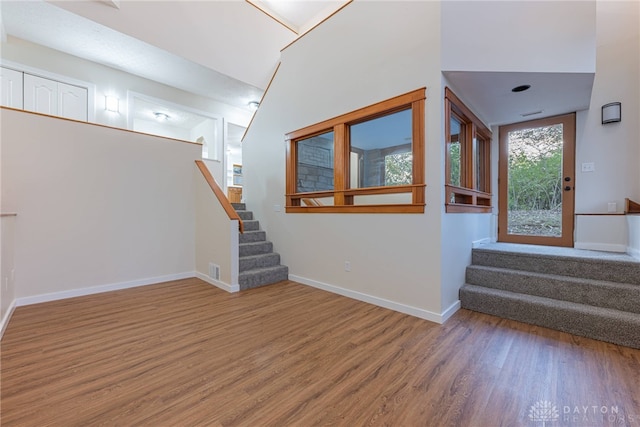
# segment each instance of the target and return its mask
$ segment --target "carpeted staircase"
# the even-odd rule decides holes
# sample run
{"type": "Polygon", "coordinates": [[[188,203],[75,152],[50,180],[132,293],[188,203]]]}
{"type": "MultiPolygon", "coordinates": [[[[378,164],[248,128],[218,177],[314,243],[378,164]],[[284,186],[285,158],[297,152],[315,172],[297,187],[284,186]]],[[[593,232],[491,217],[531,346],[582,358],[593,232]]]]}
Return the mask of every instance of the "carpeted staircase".
{"type": "Polygon", "coordinates": [[[570,249],[496,243],[482,246],[472,250],[472,263],[466,270],[466,283],[460,290],[461,307],[468,309],[634,348],[640,348],[640,262],[629,255],[570,249]]]}
{"type": "Polygon", "coordinates": [[[239,235],[239,276],[238,278],[240,290],[244,290],[275,283],[288,279],[288,267],[280,264],[280,255],[273,252],[273,243],[266,241],[266,232],[260,230],[259,221],[255,220],[251,211],[247,211],[245,203],[232,203],[232,205],[244,223],[244,233],[239,235]]]}

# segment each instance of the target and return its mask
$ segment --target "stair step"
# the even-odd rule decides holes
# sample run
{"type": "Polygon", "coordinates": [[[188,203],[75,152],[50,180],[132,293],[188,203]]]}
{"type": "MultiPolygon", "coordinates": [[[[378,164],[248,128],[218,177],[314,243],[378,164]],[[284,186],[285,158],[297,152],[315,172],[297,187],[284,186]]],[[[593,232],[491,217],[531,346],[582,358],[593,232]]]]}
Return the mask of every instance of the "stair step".
{"type": "Polygon", "coordinates": [[[276,266],[249,270],[240,273],[238,278],[239,282],[240,290],[244,290],[254,288],[256,287],[288,280],[288,267],[280,265],[276,266]]]}
{"type": "Polygon", "coordinates": [[[251,231],[255,231],[259,230],[259,221],[257,220],[243,220],[244,232],[251,231]]]}
{"type": "Polygon", "coordinates": [[[244,233],[239,235],[239,242],[240,244],[253,242],[257,242],[266,241],[266,233],[263,231],[246,231],[246,229],[244,233]]]}
{"type": "Polygon", "coordinates": [[[237,210],[236,212],[243,221],[248,220],[253,220],[253,212],[249,211],[237,210]]]}
{"type": "Polygon", "coordinates": [[[552,252],[544,253],[545,247],[540,249],[533,249],[533,253],[527,253],[489,248],[477,248],[472,251],[472,264],[493,267],[573,277],[631,284],[640,285],[640,261],[626,255],[600,253],[596,256],[590,251],[580,251],[571,249],[566,253],[578,254],[582,255],[558,255],[552,252]]]}
{"type": "Polygon", "coordinates": [[[239,271],[242,272],[247,271],[253,269],[271,267],[280,265],[280,254],[272,252],[271,253],[256,255],[241,257],[239,259],[239,271]]]}
{"type": "Polygon", "coordinates": [[[246,204],[244,203],[231,203],[232,207],[237,211],[240,210],[246,210],[246,204]]]}
{"type": "Polygon", "coordinates": [[[251,256],[252,255],[264,254],[272,252],[273,246],[271,242],[265,241],[263,242],[259,242],[243,243],[239,245],[239,257],[251,256]]]}
{"type": "Polygon", "coordinates": [[[605,307],[640,314],[640,286],[637,285],[563,276],[484,266],[470,265],[466,271],[466,282],[470,284],[508,291],[583,304],[605,307]]]}
{"type": "Polygon", "coordinates": [[[465,284],[460,290],[460,298],[462,308],[549,328],[577,335],[600,340],[634,348],[640,349],[640,316],[635,313],[588,305],[542,297],[523,294],[480,286],[465,284]]]}

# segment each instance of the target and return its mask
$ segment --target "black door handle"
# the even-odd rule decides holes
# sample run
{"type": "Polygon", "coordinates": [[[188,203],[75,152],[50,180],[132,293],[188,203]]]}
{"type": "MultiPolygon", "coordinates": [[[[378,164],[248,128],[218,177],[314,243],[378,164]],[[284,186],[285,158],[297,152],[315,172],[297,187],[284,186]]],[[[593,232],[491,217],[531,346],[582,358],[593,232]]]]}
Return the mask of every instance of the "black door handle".
{"type": "Polygon", "coordinates": [[[563,179],[567,182],[571,181],[571,177],[568,176],[563,179]]]}
{"type": "Polygon", "coordinates": [[[566,191],[570,191],[571,189],[571,187],[569,186],[565,186],[564,189],[566,191]]]}

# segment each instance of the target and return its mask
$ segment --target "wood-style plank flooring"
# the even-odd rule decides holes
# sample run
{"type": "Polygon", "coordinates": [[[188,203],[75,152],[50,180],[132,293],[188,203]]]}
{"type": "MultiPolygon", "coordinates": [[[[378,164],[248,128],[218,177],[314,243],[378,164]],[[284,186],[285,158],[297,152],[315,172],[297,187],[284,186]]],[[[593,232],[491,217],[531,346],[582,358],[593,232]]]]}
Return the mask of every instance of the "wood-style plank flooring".
{"type": "Polygon", "coordinates": [[[191,279],[17,308],[1,342],[1,426],[305,426],[326,425],[349,426],[543,426],[640,426],[640,351],[464,310],[460,310],[443,326],[291,282],[287,282],[230,295],[197,279],[191,279]]]}

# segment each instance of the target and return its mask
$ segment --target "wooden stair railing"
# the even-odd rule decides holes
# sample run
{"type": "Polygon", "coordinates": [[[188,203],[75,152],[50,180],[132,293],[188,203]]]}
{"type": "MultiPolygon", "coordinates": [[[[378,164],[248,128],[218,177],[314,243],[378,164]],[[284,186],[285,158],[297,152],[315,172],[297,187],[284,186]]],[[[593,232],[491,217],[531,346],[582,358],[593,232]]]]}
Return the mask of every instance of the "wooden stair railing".
{"type": "Polygon", "coordinates": [[[242,220],[229,201],[222,190],[215,181],[210,172],[202,160],[195,160],[195,162],[205,179],[214,193],[219,202],[227,214],[230,220],[238,220],[239,224],[239,229],[240,233],[244,233],[244,226],[242,220]]]}

